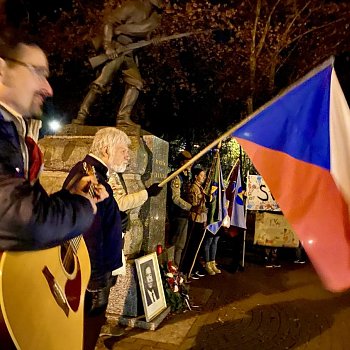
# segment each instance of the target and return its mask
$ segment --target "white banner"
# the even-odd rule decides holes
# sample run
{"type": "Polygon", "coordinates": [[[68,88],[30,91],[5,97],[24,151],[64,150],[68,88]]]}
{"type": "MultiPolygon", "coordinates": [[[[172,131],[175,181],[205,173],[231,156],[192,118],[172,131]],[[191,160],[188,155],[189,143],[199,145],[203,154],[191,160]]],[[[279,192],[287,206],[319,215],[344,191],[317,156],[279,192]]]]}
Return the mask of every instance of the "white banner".
{"type": "Polygon", "coordinates": [[[246,204],[246,210],[267,211],[281,211],[277,203],[273,197],[271,193],[262,176],[258,175],[248,175],[247,178],[246,204]]]}
{"type": "Polygon", "coordinates": [[[299,243],[299,239],[291,228],[283,215],[271,213],[256,213],[255,224],[254,244],[266,246],[277,247],[289,247],[294,248],[298,247],[299,243]]]}

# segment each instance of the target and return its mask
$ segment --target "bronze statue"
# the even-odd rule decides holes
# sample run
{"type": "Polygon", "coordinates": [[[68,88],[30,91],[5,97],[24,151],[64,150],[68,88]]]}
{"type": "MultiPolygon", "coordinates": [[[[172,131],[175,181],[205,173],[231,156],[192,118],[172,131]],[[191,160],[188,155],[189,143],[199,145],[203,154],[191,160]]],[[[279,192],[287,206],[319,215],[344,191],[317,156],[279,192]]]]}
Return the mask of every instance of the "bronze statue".
{"type": "Polygon", "coordinates": [[[130,116],[143,84],[139,70],[133,54],[133,49],[122,50],[137,41],[144,39],[149,39],[151,32],[159,26],[160,22],[160,16],[159,11],[161,7],[161,0],[127,0],[109,14],[103,28],[103,37],[100,44],[103,48],[107,57],[106,62],[99,76],[91,85],[88,93],[82,103],[76,119],[72,120],[74,124],[85,124],[86,117],[89,115],[89,111],[97,96],[105,91],[105,87],[109,84],[118,71],[122,68],[123,79],[125,86],[125,92],[121,102],[117,115],[116,126],[135,126],[136,124],[131,121],[130,116]],[[123,53],[116,54],[118,51],[123,53]]]}

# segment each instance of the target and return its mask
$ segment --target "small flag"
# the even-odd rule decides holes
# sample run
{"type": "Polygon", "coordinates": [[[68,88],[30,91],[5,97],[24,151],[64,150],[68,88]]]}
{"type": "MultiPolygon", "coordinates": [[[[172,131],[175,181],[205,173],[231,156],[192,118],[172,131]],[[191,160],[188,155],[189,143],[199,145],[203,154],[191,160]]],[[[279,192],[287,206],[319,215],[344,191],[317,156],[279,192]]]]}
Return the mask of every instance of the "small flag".
{"type": "Polygon", "coordinates": [[[226,191],[226,197],[229,203],[228,210],[228,214],[230,217],[230,225],[241,228],[246,229],[246,221],[245,217],[244,204],[242,184],[241,178],[240,163],[238,159],[235,164],[230,176],[228,185],[226,191]]]}
{"type": "Polygon", "coordinates": [[[232,134],[245,150],[266,182],[285,216],[301,241],[314,267],[326,287],[332,291],[341,291],[350,288],[350,222],[349,218],[350,194],[350,112],[333,67],[333,60],[329,60],[308,75],[285,92],[259,110],[232,134]]]}
{"type": "Polygon", "coordinates": [[[227,218],[226,196],[225,191],[219,154],[217,153],[214,158],[213,162],[216,162],[213,164],[214,168],[214,173],[211,180],[209,188],[210,200],[208,211],[208,221],[207,230],[215,235],[223,224],[224,219],[227,218]]]}

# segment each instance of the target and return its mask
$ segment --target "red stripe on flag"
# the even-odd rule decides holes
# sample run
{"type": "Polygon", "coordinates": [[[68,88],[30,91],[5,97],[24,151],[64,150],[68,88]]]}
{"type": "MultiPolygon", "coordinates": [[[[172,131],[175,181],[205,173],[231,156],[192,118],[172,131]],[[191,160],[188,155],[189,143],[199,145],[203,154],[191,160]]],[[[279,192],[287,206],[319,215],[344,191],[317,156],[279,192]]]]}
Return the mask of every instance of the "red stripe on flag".
{"type": "Polygon", "coordinates": [[[335,184],[331,174],[325,169],[296,159],[284,153],[266,148],[242,139],[237,138],[237,140],[248,154],[255,166],[266,182],[288,221],[300,239],[314,267],[327,289],[335,292],[342,291],[350,287],[350,224],[348,207],[342,195],[335,184]]]}

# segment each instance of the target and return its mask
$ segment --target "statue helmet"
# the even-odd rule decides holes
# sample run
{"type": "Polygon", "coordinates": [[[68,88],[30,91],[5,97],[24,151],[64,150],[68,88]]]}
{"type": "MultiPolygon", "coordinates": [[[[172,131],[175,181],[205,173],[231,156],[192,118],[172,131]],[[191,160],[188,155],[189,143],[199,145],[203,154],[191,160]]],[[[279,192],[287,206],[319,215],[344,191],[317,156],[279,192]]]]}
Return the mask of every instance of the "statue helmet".
{"type": "Polygon", "coordinates": [[[160,8],[163,6],[163,0],[149,0],[151,4],[153,4],[155,7],[160,8]]]}

